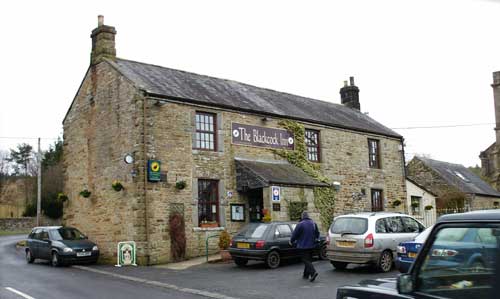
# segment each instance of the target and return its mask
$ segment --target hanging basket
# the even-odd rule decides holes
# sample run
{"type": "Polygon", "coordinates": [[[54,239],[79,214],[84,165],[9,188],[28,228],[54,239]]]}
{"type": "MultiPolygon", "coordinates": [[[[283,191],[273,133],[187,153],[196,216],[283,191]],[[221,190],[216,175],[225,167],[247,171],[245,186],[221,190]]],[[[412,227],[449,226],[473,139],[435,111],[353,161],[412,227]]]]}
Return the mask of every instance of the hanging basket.
{"type": "Polygon", "coordinates": [[[86,198],[90,197],[91,193],[89,190],[85,189],[83,190],[79,193],[82,197],[86,198]]]}
{"type": "Polygon", "coordinates": [[[114,180],[116,181],[113,181],[112,186],[113,189],[118,192],[124,189],[123,185],[118,181],[114,180]]]}

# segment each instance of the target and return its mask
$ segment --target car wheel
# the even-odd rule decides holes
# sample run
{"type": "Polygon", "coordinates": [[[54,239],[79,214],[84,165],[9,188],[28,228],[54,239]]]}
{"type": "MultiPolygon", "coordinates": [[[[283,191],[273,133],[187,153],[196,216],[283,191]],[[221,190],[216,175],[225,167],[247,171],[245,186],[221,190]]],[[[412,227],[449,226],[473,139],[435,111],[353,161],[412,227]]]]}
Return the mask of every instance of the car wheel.
{"type": "Polygon", "coordinates": [[[383,252],[382,253],[377,264],[377,269],[382,272],[388,272],[392,269],[393,259],[392,252],[388,250],[387,250],[383,252]]]}
{"type": "Polygon", "coordinates": [[[34,262],[35,258],[32,254],[30,249],[27,249],[26,252],[26,259],[27,263],[31,264],[32,263],[34,262]]]}
{"type": "Polygon", "coordinates": [[[247,265],[248,261],[248,259],[242,258],[234,258],[234,261],[236,265],[242,267],[246,265],[247,265]]]}
{"type": "Polygon", "coordinates": [[[266,266],[269,268],[274,269],[279,267],[280,261],[280,254],[276,251],[272,251],[267,255],[266,260],[266,266]]]}
{"type": "Polygon", "coordinates": [[[336,269],[340,270],[344,270],[347,266],[349,264],[345,262],[341,262],[331,261],[332,266],[336,269]]]}
{"type": "Polygon", "coordinates": [[[328,259],[327,254],[327,249],[326,245],[320,248],[318,256],[320,260],[324,260],[328,259]]]}
{"type": "Polygon", "coordinates": [[[58,253],[57,252],[53,252],[52,255],[51,261],[51,265],[54,267],[59,267],[61,264],[58,253]]]}

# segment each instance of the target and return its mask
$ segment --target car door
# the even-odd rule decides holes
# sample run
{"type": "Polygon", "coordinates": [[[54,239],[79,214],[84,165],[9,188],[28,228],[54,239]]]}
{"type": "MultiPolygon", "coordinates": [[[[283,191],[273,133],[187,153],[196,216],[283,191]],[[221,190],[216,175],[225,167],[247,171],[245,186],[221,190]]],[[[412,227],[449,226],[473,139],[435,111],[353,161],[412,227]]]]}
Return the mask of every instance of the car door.
{"type": "Polygon", "coordinates": [[[406,236],[405,231],[401,217],[397,216],[393,216],[395,217],[387,217],[386,220],[387,228],[390,233],[391,237],[390,244],[390,248],[393,252],[394,256],[395,257],[397,246],[398,246],[400,242],[405,241],[406,236]]]}
{"type": "Polygon", "coordinates": [[[27,246],[31,251],[32,256],[36,257],[40,256],[38,254],[38,249],[39,243],[38,245],[39,239],[39,234],[41,231],[41,229],[34,229],[31,234],[30,234],[27,242],[27,246]]]}
{"type": "Polygon", "coordinates": [[[39,244],[38,249],[38,257],[42,259],[50,259],[51,243],[47,229],[42,229],[40,233],[40,239],[38,240],[39,244]]]}
{"type": "Polygon", "coordinates": [[[294,248],[290,245],[290,241],[292,232],[291,227],[287,224],[277,224],[275,228],[275,240],[280,249],[281,255],[284,258],[288,258],[294,255],[294,248]]]}

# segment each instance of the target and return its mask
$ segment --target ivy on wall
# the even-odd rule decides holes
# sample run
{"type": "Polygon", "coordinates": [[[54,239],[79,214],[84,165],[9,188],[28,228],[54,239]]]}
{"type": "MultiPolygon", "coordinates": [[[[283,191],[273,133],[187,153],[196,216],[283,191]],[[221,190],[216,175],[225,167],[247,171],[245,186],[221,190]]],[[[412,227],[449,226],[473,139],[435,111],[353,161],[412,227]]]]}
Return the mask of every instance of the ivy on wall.
{"type": "MultiPolygon", "coordinates": [[[[320,171],[320,165],[310,162],[307,158],[307,149],[305,141],[305,130],[304,126],[296,122],[289,120],[283,120],[278,123],[281,126],[294,134],[295,143],[294,150],[286,150],[278,149],[274,150],[274,153],[286,159],[291,164],[300,168],[309,175],[319,181],[329,184],[328,178],[322,175],[320,171]]],[[[323,228],[328,228],[333,220],[335,203],[335,189],[331,186],[326,187],[314,187],[313,191],[314,195],[314,204],[320,214],[320,218],[323,228]]],[[[290,205],[290,217],[292,217],[292,208],[290,205]]]]}

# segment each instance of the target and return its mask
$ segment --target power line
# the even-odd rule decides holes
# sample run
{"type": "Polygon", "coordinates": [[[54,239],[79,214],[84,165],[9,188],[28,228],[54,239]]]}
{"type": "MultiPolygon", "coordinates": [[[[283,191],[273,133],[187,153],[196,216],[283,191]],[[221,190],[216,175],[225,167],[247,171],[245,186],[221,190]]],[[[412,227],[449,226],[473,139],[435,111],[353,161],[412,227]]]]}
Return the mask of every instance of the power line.
{"type": "MultiPolygon", "coordinates": [[[[4,136],[0,136],[0,139],[18,139],[16,140],[23,139],[31,139],[36,140],[40,137],[16,137],[4,136]]],[[[41,137],[40,138],[40,139],[45,140],[57,140],[58,138],[41,137]]]]}
{"type": "Polygon", "coordinates": [[[394,130],[419,129],[427,129],[446,128],[465,127],[479,126],[494,125],[496,124],[494,123],[478,123],[476,124],[464,124],[446,125],[426,126],[405,127],[394,128],[390,128],[394,130]]]}

